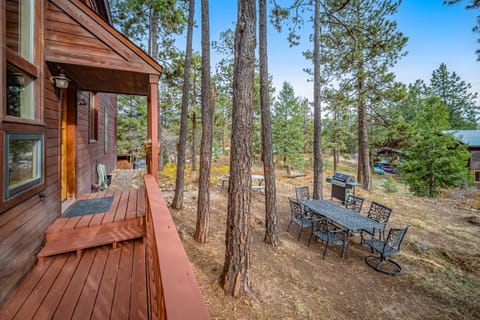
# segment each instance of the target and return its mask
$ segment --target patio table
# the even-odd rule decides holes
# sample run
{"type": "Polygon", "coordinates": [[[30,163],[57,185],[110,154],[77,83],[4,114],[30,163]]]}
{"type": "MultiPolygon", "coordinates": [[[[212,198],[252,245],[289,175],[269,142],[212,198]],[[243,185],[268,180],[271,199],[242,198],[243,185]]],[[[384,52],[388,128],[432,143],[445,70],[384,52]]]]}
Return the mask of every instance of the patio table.
{"type": "Polygon", "coordinates": [[[383,224],[359,214],[344,207],[327,200],[303,200],[298,202],[300,202],[311,210],[314,214],[318,214],[323,216],[340,227],[346,230],[347,242],[347,254],[348,252],[348,237],[351,232],[359,232],[364,229],[372,229],[370,228],[380,229],[385,226],[383,224]]]}

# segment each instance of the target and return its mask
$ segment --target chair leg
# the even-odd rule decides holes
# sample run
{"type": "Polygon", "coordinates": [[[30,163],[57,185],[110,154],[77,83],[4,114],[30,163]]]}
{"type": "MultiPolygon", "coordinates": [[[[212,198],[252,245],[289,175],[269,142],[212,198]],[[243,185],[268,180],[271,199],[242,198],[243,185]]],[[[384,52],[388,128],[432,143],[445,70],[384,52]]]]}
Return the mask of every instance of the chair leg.
{"type": "Polygon", "coordinates": [[[303,229],[301,226],[300,229],[297,239],[298,240],[300,240],[301,234],[303,230],[303,229]]]}
{"type": "Polygon", "coordinates": [[[372,268],[377,271],[385,274],[394,276],[399,275],[402,273],[402,269],[400,265],[396,262],[382,255],[378,256],[372,255],[365,257],[365,262],[372,268]],[[387,264],[393,267],[395,271],[390,271],[383,269],[379,267],[384,264],[387,264]],[[377,261],[376,263],[374,262],[377,261]]]}
{"type": "Polygon", "coordinates": [[[326,241],[326,242],[323,255],[323,259],[325,259],[326,253],[328,248],[329,242],[330,241],[326,241]]]}
{"type": "Polygon", "coordinates": [[[290,223],[289,223],[287,228],[287,232],[289,232],[291,224],[293,220],[290,220],[290,223]]]}
{"type": "Polygon", "coordinates": [[[310,248],[311,241],[313,236],[313,232],[312,232],[309,238],[308,245],[310,248]]]}

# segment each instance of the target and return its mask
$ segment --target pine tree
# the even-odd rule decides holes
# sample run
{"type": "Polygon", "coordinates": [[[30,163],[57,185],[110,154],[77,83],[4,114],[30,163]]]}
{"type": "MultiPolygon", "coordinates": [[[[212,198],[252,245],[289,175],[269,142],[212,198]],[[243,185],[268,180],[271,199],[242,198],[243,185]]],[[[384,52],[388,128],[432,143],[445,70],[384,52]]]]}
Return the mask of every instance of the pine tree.
{"type": "Polygon", "coordinates": [[[401,172],[410,187],[411,191],[420,196],[428,196],[433,197],[438,196],[439,188],[453,186],[459,186],[468,185],[471,181],[471,176],[468,170],[467,162],[470,156],[466,145],[461,144],[458,140],[454,139],[451,135],[442,133],[442,130],[449,128],[448,119],[448,112],[446,107],[437,96],[425,99],[422,99],[416,106],[417,111],[410,130],[411,139],[409,139],[410,144],[406,146],[407,153],[405,157],[402,157],[401,172]]]}
{"type": "Polygon", "coordinates": [[[467,129],[476,129],[480,113],[480,108],[475,101],[478,97],[477,93],[471,93],[472,88],[471,84],[465,82],[454,72],[449,72],[446,65],[442,63],[439,68],[433,71],[429,90],[440,98],[442,103],[447,107],[448,116],[448,120],[452,129],[464,130],[467,129]]]}

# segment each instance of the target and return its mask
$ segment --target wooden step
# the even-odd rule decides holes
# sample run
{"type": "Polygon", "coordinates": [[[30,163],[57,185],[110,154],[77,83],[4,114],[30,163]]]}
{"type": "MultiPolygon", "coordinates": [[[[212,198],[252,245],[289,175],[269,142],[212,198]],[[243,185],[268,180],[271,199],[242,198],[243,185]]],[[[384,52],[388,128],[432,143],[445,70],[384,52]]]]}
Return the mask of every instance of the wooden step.
{"type": "MultiPolygon", "coordinates": [[[[90,225],[80,226],[76,225],[74,229],[70,228],[59,229],[55,228],[50,228],[46,231],[45,236],[46,242],[54,241],[64,239],[71,239],[77,236],[79,232],[81,233],[86,232],[93,235],[97,233],[106,228],[120,228],[124,226],[129,226],[133,227],[137,226],[141,226],[145,224],[145,220],[144,217],[135,218],[121,221],[113,222],[109,222],[105,224],[90,225]]],[[[61,219],[57,219],[56,222],[60,220],[61,219]]],[[[71,217],[66,219],[72,219],[71,217]]]]}
{"type": "Polygon", "coordinates": [[[145,225],[136,225],[126,224],[124,225],[114,225],[116,226],[103,225],[96,228],[83,228],[72,230],[72,232],[68,232],[69,236],[68,238],[58,238],[54,240],[47,241],[45,245],[37,255],[41,264],[44,257],[70,252],[76,252],[78,256],[85,249],[111,244],[112,244],[115,249],[117,242],[139,238],[143,238],[145,235],[145,225]],[[73,231],[77,231],[74,235],[73,231]]]}

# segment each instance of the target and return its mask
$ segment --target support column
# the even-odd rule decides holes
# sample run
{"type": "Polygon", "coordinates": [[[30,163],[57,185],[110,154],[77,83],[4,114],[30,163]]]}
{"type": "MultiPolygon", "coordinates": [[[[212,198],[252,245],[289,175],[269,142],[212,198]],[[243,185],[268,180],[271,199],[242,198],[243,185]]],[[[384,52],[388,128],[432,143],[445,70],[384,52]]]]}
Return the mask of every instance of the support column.
{"type": "Polygon", "coordinates": [[[147,162],[148,165],[147,172],[153,176],[158,182],[158,153],[159,151],[158,142],[158,86],[159,76],[155,75],[150,75],[149,79],[148,98],[148,112],[147,133],[147,137],[151,144],[151,154],[147,162]]]}

